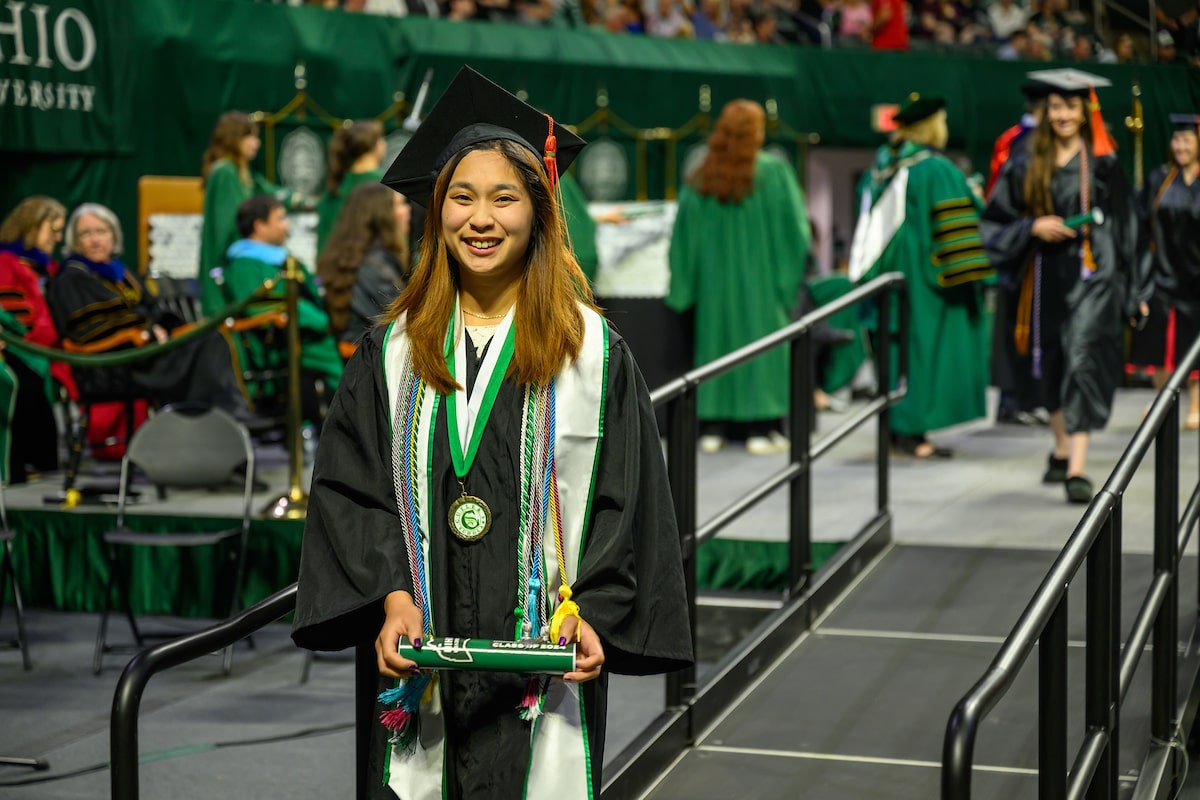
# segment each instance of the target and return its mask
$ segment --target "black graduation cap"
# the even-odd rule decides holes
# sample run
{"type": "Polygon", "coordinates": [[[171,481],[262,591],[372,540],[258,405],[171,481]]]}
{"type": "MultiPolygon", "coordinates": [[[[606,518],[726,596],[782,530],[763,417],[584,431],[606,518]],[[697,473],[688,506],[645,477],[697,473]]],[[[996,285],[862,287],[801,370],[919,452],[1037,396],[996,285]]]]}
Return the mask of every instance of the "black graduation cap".
{"type": "Polygon", "coordinates": [[[938,97],[923,97],[915,92],[910,94],[892,118],[899,125],[908,126],[921,121],[931,116],[935,113],[945,108],[946,103],[944,98],[938,97]]]}
{"type": "Polygon", "coordinates": [[[1087,98],[1093,89],[1111,86],[1111,81],[1101,76],[1071,68],[1032,71],[1027,74],[1027,86],[1041,85],[1042,97],[1053,93],[1063,97],[1077,96],[1087,98]]]}
{"type": "Polygon", "coordinates": [[[1190,114],[1170,114],[1169,119],[1175,131],[1187,130],[1200,134],[1200,115],[1190,114]]]}
{"type": "MultiPolygon", "coordinates": [[[[546,154],[551,120],[545,115],[467,66],[463,66],[387,171],[381,182],[423,207],[427,207],[438,174],[456,153],[471,145],[495,139],[506,139],[526,147],[541,161],[546,154]]],[[[587,142],[554,122],[552,132],[557,144],[555,158],[558,176],[564,173],[587,142]]]]}
{"type": "Polygon", "coordinates": [[[1046,100],[1052,88],[1047,84],[1040,81],[1030,79],[1026,79],[1021,86],[1021,91],[1029,101],[1046,100]]]}

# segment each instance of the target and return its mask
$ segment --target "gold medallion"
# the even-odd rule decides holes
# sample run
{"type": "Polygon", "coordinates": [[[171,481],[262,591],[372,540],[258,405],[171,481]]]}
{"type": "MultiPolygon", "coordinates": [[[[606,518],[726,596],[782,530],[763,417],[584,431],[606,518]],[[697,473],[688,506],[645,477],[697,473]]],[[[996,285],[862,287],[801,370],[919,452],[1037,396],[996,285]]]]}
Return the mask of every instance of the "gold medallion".
{"type": "Polygon", "coordinates": [[[481,538],[490,530],[491,522],[491,512],[486,503],[480,498],[464,493],[451,504],[448,514],[448,521],[451,531],[463,541],[472,542],[481,538]]]}

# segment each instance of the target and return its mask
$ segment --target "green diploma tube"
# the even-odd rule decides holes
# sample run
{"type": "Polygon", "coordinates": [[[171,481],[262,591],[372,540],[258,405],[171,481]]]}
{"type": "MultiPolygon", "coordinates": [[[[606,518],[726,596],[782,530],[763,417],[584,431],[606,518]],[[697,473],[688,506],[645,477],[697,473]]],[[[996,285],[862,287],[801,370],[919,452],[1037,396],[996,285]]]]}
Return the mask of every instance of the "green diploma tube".
{"type": "Polygon", "coordinates": [[[1105,217],[1102,211],[1098,208],[1092,208],[1089,212],[1076,215],[1063,220],[1063,225],[1068,228],[1077,229],[1087,224],[1101,225],[1105,222],[1105,217]]]}
{"type": "Polygon", "coordinates": [[[451,637],[428,637],[419,651],[407,639],[401,638],[398,650],[401,656],[415,662],[420,669],[441,670],[446,669],[560,675],[575,671],[576,645],[561,646],[542,642],[455,638],[451,637]]]}

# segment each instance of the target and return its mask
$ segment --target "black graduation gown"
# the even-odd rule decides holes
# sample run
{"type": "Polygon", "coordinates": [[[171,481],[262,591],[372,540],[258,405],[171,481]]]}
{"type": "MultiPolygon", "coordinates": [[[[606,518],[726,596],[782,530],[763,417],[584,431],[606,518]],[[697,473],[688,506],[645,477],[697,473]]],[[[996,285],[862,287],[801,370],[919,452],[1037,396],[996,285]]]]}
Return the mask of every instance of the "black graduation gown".
{"type": "MultiPolygon", "coordinates": [[[[247,405],[236,383],[229,348],[218,333],[213,332],[181,345],[165,355],[142,360],[121,368],[75,368],[75,376],[85,398],[122,398],[129,384],[136,395],[150,397],[162,403],[187,401],[211,405],[242,415],[247,405]]],[[[92,343],[129,327],[147,331],[155,323],[168,329],[183,323],[176,314],[164,306],[127,270],[125,280],[118,284],[107,280],[93,271],[81,259],[69,258],[47,286],[47,301],[60,335],[81,344],[92,343]]]]}
{"type": "MultiPolygon", "coordinates": [[[[1104,211],[1106,223],[1091,228],[1090,241],[1097,270],[1086,280],[1081,277],[1081,236],[1061,243],[1046,243],[1032,236],[1034,217],[1026,208],[1024,182],[1029,160],[1028,150],[1021,150],[1006,163],[979,226],[991,264],[1010,286],[1020,287],[1040,255],[1043,281],[1030,340],[1031,354],[1037,338],[1042,346],[1041,377],[1035,376],[1042,405],[1050,411],[1063,410],[1067,430],[1071,433],[1101,429],[1106,424],[1123,366],[1123,329],[1139,284],[1135,276],[1138,225],[1128,186],[1115,156],[1090,157],[1090,205],[1104,211]]],[[[1080,213],[1080,158],[1077,154],[1069,163],[1055,171],[1050,184],[1055,215],[1067,218],[1080,213]]]]}
{"type": "MultiPolygon", "coordinates": [[[[584,618],[597,630],[605,650],[604,672],[647,674],[674,671],[693,661],[677,529],[658,432],[645,383],[626,345],[613,331],[611,335],[602,445],[582,564],[572,588],[584,618]]],[[[331,651],[375,640],[382,623],[382,598],[392,590],[412,590],[393,488],[388,394],[381,353],[386,328],[376,328],[364,339],[347,366],[324,427],[315,465],[303,543],[293,639],[302,647],[331,651]]],[[[439,404],[431,469],[431,571],[435,633],[463,637],[512,638],[516,623],[516,538],[522,389],[509,379],[501,386],[465,487],[488,503],[494,516],[491,532],[474,544],[465,544],[450,534],[444,512],[461,492],[450,460],[445,405],[439,404]]],[[[467,672],[442,674],[447,734],[447,798],[521,797],[530,750],[529,726],[516,712],[527,681],[523,676],[467,672]]],[[[606,680],[583,684],[595,793],[599,794],[603,750],[606,680]]],[[[372,797],[393,798],[381,780],[387,730],[373,721],[369,765],[372,797]]],[[[469,364],[468,389],[479,365],[469,364]]]]}
{"type": "Polygon", "coordinates": [[[1200,179],[1195,179],[1189,187],[1178,170],[1169,185],[1162,189],[1170,168],[1166,166],[1161,166],[1150,174],[1141,192],[1140,207],[1147,224],[1151,245],[1143,254],[1152,283],[1151,291],[1166,306],[1183,310],[1194,319],[1200,319],[1200,179]]]}

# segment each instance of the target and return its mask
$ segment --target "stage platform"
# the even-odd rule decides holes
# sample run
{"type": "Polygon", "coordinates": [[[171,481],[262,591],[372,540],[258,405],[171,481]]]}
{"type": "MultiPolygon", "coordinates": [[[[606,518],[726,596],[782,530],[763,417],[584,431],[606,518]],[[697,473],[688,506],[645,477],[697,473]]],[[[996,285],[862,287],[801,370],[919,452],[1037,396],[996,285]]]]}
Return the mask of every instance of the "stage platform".
{"type": "MultiPolygon", "coordinates": [[[[1046,429],[980,424],[946,434],[940,442],[957,448],[957,458],[946,461],[895,460],[891,471],[896,543],[748,693],[735,709],[718,721],[650,792],[652,798],[935,798],[941,737],[950,707],[980,674],[1078,520],[1082,509],[1065,504],[1061,488],[1040,485],[1049,439],[1046,429]]],[[[141,727],[142,797],[177,800],[231,796],[311,798],[353,795],[352,666],[343,656],[319,659],[307,684],[299,682],[304,656],[291,645],[286,624],[276,624],[237,650],[232,677],[219,678],[219,660],[210,657],[154,678],[144,702],[141,727]]],[[[34,670],[23,673],[16,652],[0,653],[0,755],[45,756],[52,766],[47,774],[0,767],[0,797],[64,800],[107,796],[108,718],[121,659],[112,658],[99,678],[88,669],[97,616],[40,602],[28,620],[34,670]],[[40,777],[50,781],[16,787],[12,783],[40,777]]],[[[1034,674],[1028,666],[1012,696],[996,709],[981,737],[978,763],[994,768],[976,777],[977,797],[1030,797],[1035,785],[1034,674]]],[[[814,484],[816,538],[834,543],[849,536],[869,515],[874,497],[872,435],[857,433],[818,463],[814,484]]],[[[731,596],[728,590],[701,605],[700,679],[730,644],[776,602],[759,588],[731,596]]],[[[699,517],[702,521],[780,466],[783,457],[756,457],[732,449],[700,457],[699,517]]],[[[1124,538],[1125,626],[1131,602],[1148,580],[1152,520],[1152,463],[1127,492],[1124,538]]],[[[663,704],[663,679],[613,677],[606,764],[658,713],[663,704]]],[[[1094,440],[1090,472],[1102,480],[1125,447],[1151,395],[1144,390],[1121,391],[1111,426],[1094,440]]],[[[785,499],[770,498],[721,537],[765,552],[784,547],[785,499]]],[[[232,492],[202,496],[172,495],[163,505],[148,492],[139,514],[222,517],[237,500],[232,492]]],[[[1129,749],[1146,731],[1146,675],[1138,674],[1124,719],[1121,772],[1136,767],[1129,749]]],[[[10,490],[9,501],[31,520],[44,513],[40,496],[57,487],[50,481],[10,490]]],[[[265,455],[260,477],[272,486],[255,498],[263,505],[283,488],[283,454],[265,455]]],[[[1183,482],[1195,481],[1200,435],[1186,434],[1182,442],[1183,482]]],[[[202,621],[171,616],[157,621],[175,630],[194,629],[202,621]]],[[[1194,603],[1181,607],[1181,626],[1190,631],[1196,617],[1194,603]]],[[[1182,586],[1195,586],[1196,558],[1188,556],[1182,586]]],[[[1072,640],[1081,640],[1080,601],[1073,602],[1072,640]]],[[[11,607],[0,618],[0,639],[12,631],[11,607]]],[[[44,531],[23,528],[22,538],[37,539],[44,531]]],[[[1200,789],[1188,788],[1181,797],[1200,799],[1200,789]]],[[[826,415],[820,425],[835,426],[838,415],[826,415]]],[[[297,536],[285,529],[262,538],[297,536]]]]}

